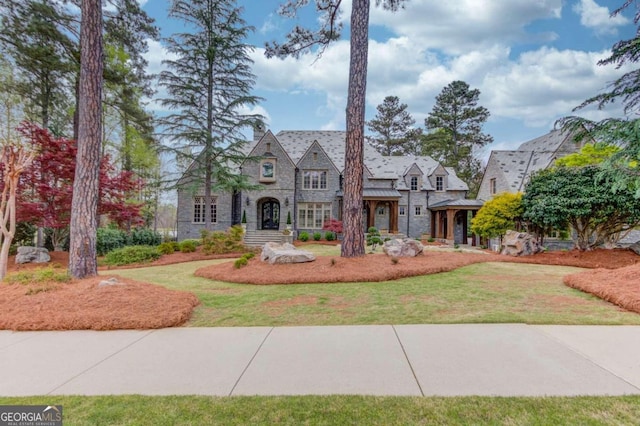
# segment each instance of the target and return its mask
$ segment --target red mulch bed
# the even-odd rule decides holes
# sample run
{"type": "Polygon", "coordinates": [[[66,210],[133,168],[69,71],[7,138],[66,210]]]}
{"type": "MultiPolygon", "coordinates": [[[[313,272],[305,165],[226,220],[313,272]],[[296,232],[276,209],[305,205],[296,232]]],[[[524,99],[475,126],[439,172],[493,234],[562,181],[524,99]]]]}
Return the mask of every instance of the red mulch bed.
{"type": "Polygon", "coordinates": [[[622,307],[633,312],[640,313],[640,264],[636,264],[614,270],[600,269],[569,275],[564,278],[564,283],[568,286],[591,294],[622,307]]]}
{"type": "MultiPolygon", "coordinates": [[[[627,250],[596,250],[589,252],[552,252],[518,258],[508,257],[495,254],[474,254],[426,251],[424,255],[413,258],[401,258],[396,265],[386,255],[376,254],[360,258],[320,257],[315,262],[293,265],[269,265],[254,257],[246,267],[235,269],[232,262],[201,268],[196,275],[225,281],[260,284],[277,284],[329,282],[380,281],[452,270],[473,263],[499,261],[562,265],[590,268],[608,268],[567,276],[567,285],[593,293],[627,309],[640,312],[640,257],[627,250]]],[[[178,326],[187,322],[198,300],[192,293],[168,290],[161,286],[119,278],[119,285],[99,287],[98,282],[109,277],[102,276],[60,284],[14,285],[0,284],[0,329],[22,330],[111,329],[145,329],[178,326]]],[[[163,256],[157,261],[139,266],[163,265],[189,261],[239,256],[235,255],[216,256],[198,253],[178,253],[163,256]]],[[[51,264],[66,268],[68,261],[68,252],[51,252],[51,264]]],[[[10,258],[9,271],[43,266],[33,264],[17,266],[10,258]]]]}

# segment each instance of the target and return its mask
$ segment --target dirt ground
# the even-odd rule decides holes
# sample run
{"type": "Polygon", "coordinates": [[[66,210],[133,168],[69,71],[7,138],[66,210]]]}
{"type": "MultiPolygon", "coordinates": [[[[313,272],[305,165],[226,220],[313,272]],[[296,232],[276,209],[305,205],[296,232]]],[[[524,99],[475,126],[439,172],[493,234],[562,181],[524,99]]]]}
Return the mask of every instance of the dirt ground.
{"type": "MultiPolygon", "coordinates": [[[[232,261],[199,269],[196,274],[208,278],[240,283],[265,284],[371,281],[383,281],[418,275],[447,271],[477,262],[502,261],[572,266],[598,269],[568,276],[565,280],[567,285],[587,291],[630,310],[640,313],[640,257],[629,250],[596,250],[588,252],[552,252],[518,258],[508,257],[495,254],[475,254],[427,251],[417,258],[400,258],[396,264],[384,254],[373,254],[360,258],[348,259],[337,256],[319,257],[313,262],[294,265],[270,265],[260,261],[258,256],[241,269],[234,268],[232,261]]],[[[10,285],[0,283],[0,329],[22,330],[107,329],[139,329],[158,328],[183,325],[189,319],[192,311],[198,303],[196,296],[189,292],[173,291],[155,285],[119,278],[115,285],[97,286],[107,275],[64,284],[10,285]]],[[[137,266],[163,265],[182,262],[223,257],[237,257],[237,255],[209,256],[197,252],[189,254],[179,253],[163,256],[153,263],[137,266]]],[[[68,252],[52,252],[50,266],[66,268],[68,261],[68,252]]],[[[18,266],[10,259],[9,272],[43,266],[30,264],[18,266]]]]}

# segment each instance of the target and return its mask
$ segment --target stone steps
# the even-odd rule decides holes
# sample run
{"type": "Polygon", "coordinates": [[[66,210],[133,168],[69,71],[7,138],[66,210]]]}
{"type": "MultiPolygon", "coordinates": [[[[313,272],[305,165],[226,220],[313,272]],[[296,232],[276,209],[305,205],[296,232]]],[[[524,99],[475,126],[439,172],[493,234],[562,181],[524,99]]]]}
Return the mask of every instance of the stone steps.
{"type": "Polygon", "coordinates": [[[272,242],[283,243],[283,236],[282,231],[278,230],[258,230],[256,231],[247,231],[244,237],[244,241],[245,245],[253,247],[259,247],[263,246],[266,242],[272,242]]]}

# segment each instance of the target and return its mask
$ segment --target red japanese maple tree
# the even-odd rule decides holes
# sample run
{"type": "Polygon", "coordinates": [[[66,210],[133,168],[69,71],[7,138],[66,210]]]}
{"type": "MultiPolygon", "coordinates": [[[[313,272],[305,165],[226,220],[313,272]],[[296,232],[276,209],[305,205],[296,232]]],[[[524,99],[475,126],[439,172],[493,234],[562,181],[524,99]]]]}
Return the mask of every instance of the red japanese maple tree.
{"type": "MultiPolygon", "coordinates": [[[[39,226],[53,229],[52,242],[58,250],[68,234],[77,150],[76,141],[60,137],[55,137],[48,130],[43,129],[32,123],[25,122],[18,129],[31,145],[37,154],[31,166],[21,175],[18,197],[17,213],[19,221],[27,221],[39,226]]],[[[100,190],[98,208],[98,215],[106,214],[113,221],[121,225],[133,225],[141,222],[140,211],[141,205],[126,201],[129,195],[144,183],[130,172],[117,172],[108,155],[102,158],[99,176],[100,190]]]]}

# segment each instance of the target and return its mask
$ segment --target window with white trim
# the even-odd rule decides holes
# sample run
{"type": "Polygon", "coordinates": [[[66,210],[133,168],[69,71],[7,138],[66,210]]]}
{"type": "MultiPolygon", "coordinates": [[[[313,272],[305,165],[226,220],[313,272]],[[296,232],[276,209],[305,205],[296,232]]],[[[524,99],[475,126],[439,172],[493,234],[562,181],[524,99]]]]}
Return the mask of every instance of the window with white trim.
{"type": "Polygon", "coordinates": [[[436,191],[442,192],[443,190],[444,192],[444,176],[436,176],[436,191]]]}
{"type": "MultiPolygon", "coordinates": [[[[193,223],[205,223],[205,196],[195,196],[194,198],[193,223]]],[[[210,210],[211,212],[211,222],[216,224],[217,220],[217,209],[216,198],[212,197],[211,200],[210,210]]]]}
{"type": "Polygon", "coordinates": [[[381,206],[377,207],[377,215],[382,216],[386,215],[385,214],[385,208],[384,206],[381,206]]]}
{"type": "Polygon", "coordinates": [[[298,218],[297,227],[303,229],[322,229],[324,223],[330,219],[331,219],[331,203],[300,203],[298,206],[298,218]]]}
{"type": "Polygon", "coordinates": [[[402,205],[400,205],[399,208],[399,216],[406,216],[406,206],[402,205]]]}
{"type": "Polygon", "coordinates": [[[276,167],[277,163],[275,158],[270,158],[261,160],[260,165],[260,173],[259,182],[275,182],[276,178],[276,167]]]}
{"type": "Polygon", "coordinates": [[[414,213],[415,211],[415,216],[422,216],[422,206],[418,205],[415,207],[414,213]]]}
{"type": "Polygon", "coordinates": [[[419,181],[418,176],[411,176],[410,181],[410,190],[413,191],[418,191],[419,181]]]}
{"type": "Polygon", "coordinates": [[[327,189],[327,171],[311,170],[304,170],[303,173],[303,189],[327,189]]]}

